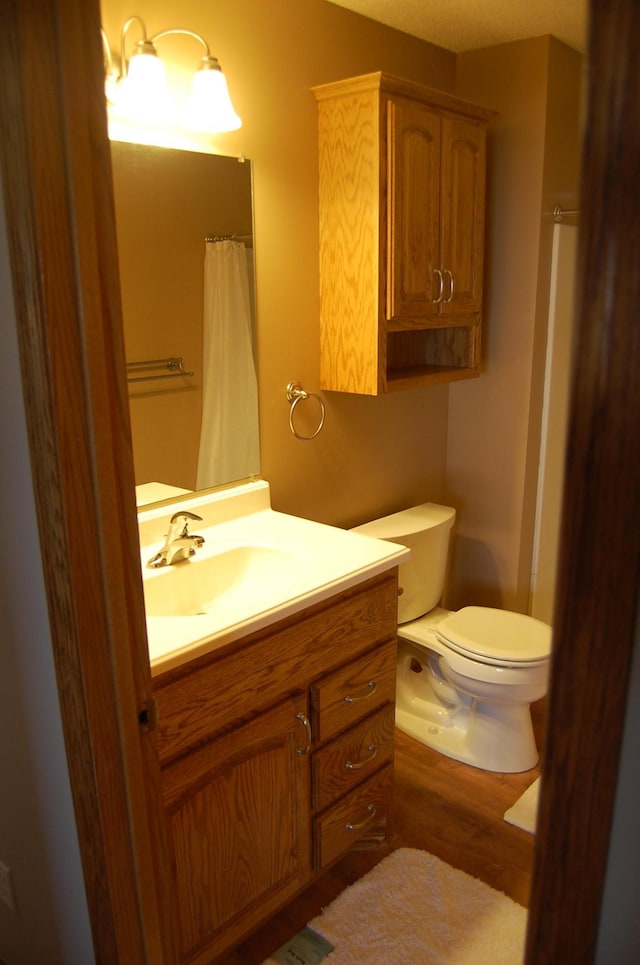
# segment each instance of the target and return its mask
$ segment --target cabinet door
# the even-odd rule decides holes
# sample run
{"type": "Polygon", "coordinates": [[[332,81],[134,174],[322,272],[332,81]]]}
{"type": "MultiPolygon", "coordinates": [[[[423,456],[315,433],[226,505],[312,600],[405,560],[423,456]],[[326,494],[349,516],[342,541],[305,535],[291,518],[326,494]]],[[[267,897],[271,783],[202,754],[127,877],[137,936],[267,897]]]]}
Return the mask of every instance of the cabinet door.
{"type": "Polygon", "coordinates": [[[310,815],[310,771],[306,731],[297,714],[306,714],[306,697],[288,699],[270,711],[178,760],[163,772],[163,792],[172,861],[176,906],[176,927],[180,961],[207,962],[239,940],[249,929],[268,917],[306,882],[311,864],[310,815]]]}
{"type": "Polygon", "coordinates": [[[439,251],[441,122],[440,116],[431,109],[412,99],[395,96],[387,101],[387,220],[388,224],[386,313],[389,320],[425,318],[438,314],[438,298],[442,297],[444,281],[442,277],[439,251]]]}
{"type": "Polygon", "coordinates": [[[442,315],[480,313],[482,304],[485,188],[486,171],[485,126],[470,119],[446,117],[442,124],[441,268],[445,274],[445,290],[440,309],[442,315]]]}

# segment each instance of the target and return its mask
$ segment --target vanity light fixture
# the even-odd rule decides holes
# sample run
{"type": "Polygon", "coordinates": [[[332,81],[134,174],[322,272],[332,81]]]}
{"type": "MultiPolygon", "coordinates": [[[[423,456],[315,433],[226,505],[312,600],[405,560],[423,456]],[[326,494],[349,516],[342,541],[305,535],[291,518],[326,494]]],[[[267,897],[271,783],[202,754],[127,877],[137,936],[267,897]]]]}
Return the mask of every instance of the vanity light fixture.
{"type": "Polygon", "coordinates": [[[116,69],[106,34],[102,31],[106,79],[105,83],[107,100],[121,113],[145,123],[156,123],[166,120],[169,98],[164,65],[157,52],[156,42],[171,35],[184,35],[196,39],[204,48],[205,52],[194,75],[191,92],[184,107],[183,126],[195,131],[213,133],[235,130],[241,127],[242,121],[233,108],[226,81],[218,60],[212,56],[206,40],[199,33],[183,28],[168,28],[149,36],[143,19],[135,14],[126,20],[121,31],[120,58],[120,71],[116,69]],[[130,57],[126,52],[126,34],[134,23],[140,27],[143,35],[135,44],[130,57]]]}

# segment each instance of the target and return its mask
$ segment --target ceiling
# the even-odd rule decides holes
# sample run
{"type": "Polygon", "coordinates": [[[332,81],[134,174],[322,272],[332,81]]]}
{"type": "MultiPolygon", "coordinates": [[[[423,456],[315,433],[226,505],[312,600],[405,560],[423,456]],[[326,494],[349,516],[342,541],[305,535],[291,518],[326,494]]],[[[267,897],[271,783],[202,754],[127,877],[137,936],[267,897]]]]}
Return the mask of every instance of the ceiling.
{"type": "Polygon", "coordinates": [[[578,51],[585,52],[588,0],[329,0],[340,6],[457,53],[502,43],[550,34],[578,51]]]}

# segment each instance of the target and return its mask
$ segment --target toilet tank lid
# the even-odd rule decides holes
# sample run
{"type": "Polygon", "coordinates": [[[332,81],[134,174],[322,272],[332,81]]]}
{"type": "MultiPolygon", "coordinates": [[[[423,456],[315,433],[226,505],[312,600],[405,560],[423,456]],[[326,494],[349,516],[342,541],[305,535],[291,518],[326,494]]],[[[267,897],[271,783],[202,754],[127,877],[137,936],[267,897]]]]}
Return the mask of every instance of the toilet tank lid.
{"type": "Polygon", "coordinates": [[[391,539],[400,540],[404,537],[443,523],[452,526],[455,519],[455,509],[445,506],[429,502],[376,519],[353,528],[353,532],[380,539],[391,539]]]}

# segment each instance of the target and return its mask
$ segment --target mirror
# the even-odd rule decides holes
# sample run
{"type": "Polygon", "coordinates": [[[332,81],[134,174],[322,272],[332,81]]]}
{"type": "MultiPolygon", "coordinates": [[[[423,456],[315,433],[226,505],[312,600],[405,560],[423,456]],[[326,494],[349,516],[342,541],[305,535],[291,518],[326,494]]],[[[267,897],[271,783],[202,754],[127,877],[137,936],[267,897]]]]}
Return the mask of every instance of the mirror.
{"type": "Polygon", "coordinates": [[[178,490],[195,490],[227,483],[259,473],[253,236],[252,164],[245,159],[113,141],[111,145],[124,330],[136,486],[139,504],[178,494],[178,490]],[[219,328],[205,340],[205,329],[230,323],[219,319],[230,299],[220,293],[229,285],[246,284],[247,313],[242,314],[242,346],[238,344],[235,301],[232,333],[219,328]],[[230,284],[227,276],[211,276],[212,259],[232,247],[247,269],[246,280],[241,271],[230,284]],[[218,452],[247,439],[253,440],[252,452],[243,455],[218,452]],[[202,443],[206,465],[198,466],[202,443]],[[157,485],[178,489],[174,493],[157,485]]]}

